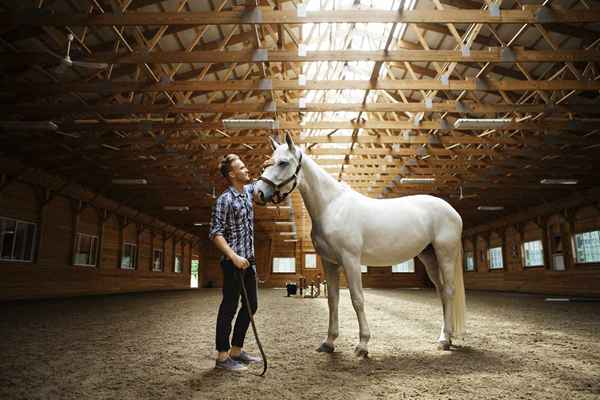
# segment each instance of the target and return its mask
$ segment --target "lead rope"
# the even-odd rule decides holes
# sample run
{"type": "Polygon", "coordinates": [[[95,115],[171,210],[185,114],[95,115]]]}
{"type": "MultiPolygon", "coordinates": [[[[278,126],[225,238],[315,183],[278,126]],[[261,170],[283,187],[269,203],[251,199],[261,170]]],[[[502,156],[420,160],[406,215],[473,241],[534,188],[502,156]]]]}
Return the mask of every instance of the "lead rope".
{"type": "Polygon", "coordinates": [[[244,270],[239,269],[239,275],[241,286],[245,301],[245,306],[247,311],[250,318],[251,323],[254,335],[262,357],[263,361],[263,372],[258,376],[264,376],[267,370],[267,359],[261,343],[259,337],[255,324],[252,311],[251,311],[249,302],[247,292],[244,281],[244,270]]]}

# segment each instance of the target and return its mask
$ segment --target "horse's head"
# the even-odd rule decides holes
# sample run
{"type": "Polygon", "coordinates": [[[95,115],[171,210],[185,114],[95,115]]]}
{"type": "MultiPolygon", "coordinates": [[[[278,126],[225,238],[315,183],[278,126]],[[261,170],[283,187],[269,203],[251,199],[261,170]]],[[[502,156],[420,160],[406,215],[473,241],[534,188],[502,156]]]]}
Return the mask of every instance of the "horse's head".
{"type": "Polygon", "coordinates": [[[285,199],[295,188],[298,182],[300,169],[302,162],[302,152],[295,145],[290,135],[286,133],[286,143],[281,145],[271,138],[270,141],[274,151],[261,176],[256,184],[254,192],[255,201],[259,204],[265,205],[268,202],[279,203],[285,199]]]}

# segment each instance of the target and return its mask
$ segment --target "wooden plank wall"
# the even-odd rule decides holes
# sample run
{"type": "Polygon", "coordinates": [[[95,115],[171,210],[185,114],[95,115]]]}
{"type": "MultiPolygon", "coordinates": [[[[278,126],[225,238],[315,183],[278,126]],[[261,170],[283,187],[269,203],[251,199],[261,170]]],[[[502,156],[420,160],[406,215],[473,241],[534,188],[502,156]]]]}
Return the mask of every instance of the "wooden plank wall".
{"type": "Polygon", "coordinates": [[[464,250],[474,252],[476,272],[465,272],[465,285],[467,289],[478,289],[547,294],[590,296],[600,296],[600,263],[576,263],[573,233],[600,229],[600,207],[598,190],[585,194],[576,194],[567,199],[535,208],[522,213],[495,221],[494,223],[466,230],[464,238],[464,250]],[[539,267],[524,267],[522,242],[541,239],[544,249],[544,265],[539,267]],[[502,245],[503,252],[504,268],[499,270],[489,270],[487,249],[502,245]],[[554,271],[550,261],[554,255],[563,255],[566,269],[562,271],[554,271]]]}
{"type": "Polygon", "coordinates": [[[13,182],[0,192],[0,216],[36,223],[39,231],[34,262],[16,262],[0,261],[0,300],[39,298],[174,289],[190,288],[190,270],[193,241],[167,236],[165,231],[153,226],[130,222],[125,226],[127,219],[115,213],[104,220],[104,210],[90,206],[86,207],[70,198],[57,195],[41,208],[40,203],[39,188],[25,183],[13,182]],[[74,236],[78,232],[102,237],[102,250],[96,267],[73,266],[74,236]],[[139,254],[136,270],[120,269],[120,256],[123,241],[138,243],[139,254]],[[164,272],[151,272],[152,240],[156,246],[165,248],[164,272]],[[174,273],[174,253],[183,256],[183,273],[174,273]]]}
{"type": "MultiPolygon", "coordinates": [[[[287,282],[298,282],[301,276],[309,283],[318,279],[325,280],[322,263],[317,255],[317,269],[305,269],[305,253],[315,253],[311,241],[286,242],[273,240],[268,237],[257,237],[255,248],[257,255],[257,269],[259,280],[262,287],[285,287],[287,282]],[[296,257],[296,273],[272,273],[272,261],[273,257],[296,257]]],[[[391,267],[374,267],[368,268],[368,272],[362,275],[363,287],[426,287],[430,284],[422,264],[416,259],[415,264],[415,273],[391,273],[391,267]]],[[[217,287],[222,286],[222,277],[219,266],[220,254],[213,244],[207,241],[203,245],[207,247],[203,253],[207,255],[205,262],[206,268],[201,267],[204,284],[210,282],[210,286],[217,287]]],[[[343,271],[340,275],[340,285],[344,287],[348,286],[343,271]]]]}

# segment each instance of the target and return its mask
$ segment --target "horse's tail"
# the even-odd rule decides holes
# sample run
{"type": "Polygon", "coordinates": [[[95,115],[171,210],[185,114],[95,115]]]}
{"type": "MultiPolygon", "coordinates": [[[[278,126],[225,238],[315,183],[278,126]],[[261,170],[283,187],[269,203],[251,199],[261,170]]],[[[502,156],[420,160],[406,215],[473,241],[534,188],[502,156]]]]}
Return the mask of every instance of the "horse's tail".
{"type": "Polygon", "coordinates": [[[465,311],[466,307],[465,302],[465,294],[463,274],[463,251],[462,242],[459,242],[459,250],[456,256],[454,268],[454,292],[452,304],[453,328],[453,336],[461,338],[465,333],[465,311]]]}

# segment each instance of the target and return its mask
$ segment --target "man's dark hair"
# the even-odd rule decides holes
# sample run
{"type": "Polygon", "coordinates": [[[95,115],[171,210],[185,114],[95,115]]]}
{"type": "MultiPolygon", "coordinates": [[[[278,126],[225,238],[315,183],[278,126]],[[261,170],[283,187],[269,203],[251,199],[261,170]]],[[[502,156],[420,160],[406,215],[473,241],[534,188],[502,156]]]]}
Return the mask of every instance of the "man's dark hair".
{"type": "Polygon", "coordinates": [[[225,156],[222,159],[219,164],[219,169],[222,175],[227,179],[229,179],[229,175],[228,175],[231,170],[231,164],[236,160],[240,159],[238,155],[234,154],[229,154],[225,156]]]}

